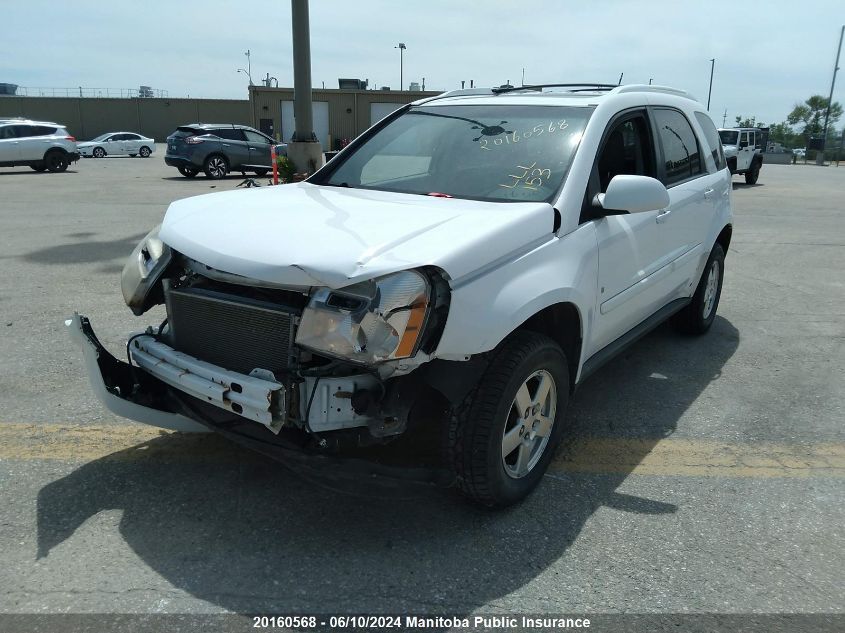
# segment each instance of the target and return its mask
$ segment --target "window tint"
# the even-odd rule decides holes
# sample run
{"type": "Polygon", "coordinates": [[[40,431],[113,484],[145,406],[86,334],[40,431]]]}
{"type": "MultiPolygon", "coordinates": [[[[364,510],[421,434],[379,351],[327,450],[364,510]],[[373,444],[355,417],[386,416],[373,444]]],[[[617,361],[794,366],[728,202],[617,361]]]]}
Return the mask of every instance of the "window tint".
{"type": "Polygon", "coordinates": [[[213,134],[222,139],[238,141],[245,141],[242,129],[230,128],[220,128],[218,129],[209,130],[209,133],[213,134]]]}
{"type": "Polygon", "coordinates": [[[705,149],[709,149],[716,172],[725,168],[726,163],[720,137],[711,118],[705,113],[696,111],[695,115],[704,133],[705,149]]]}
{"type": "Polygon", "coordinates": [[[617,124],[606,137],[597,163],[601,192],[606,192],[608,184],[614,176],[624,174],[653,176],[653,160],[649,133],[644,116],[640,115],[617,124]]]}
{"type": "Polygon", "coordinates": [[[269,140],[263,135],[253,131],[249,130],[243,130],[247,140],[251,143],[269,144],[269,140]]]}
{"type": "Polygon", "coordinates": [[[33,136],[43,136],[54,135],[56,132],[56,128],[52,126],[30,126],[29,129],[28,135],[33,136]]]}
{"type": "Polygon", "coordinates": [[[127,134],[123,134],[123,140],[137,140],[141,137],[139,135],[132,133],[125,133],[127,134]]]}
{"type": "Polygon", "coordinates": [[[690,125],[682,113],[674,110],[662,109],[655,109],[654,114],[662,147],[665,170],[665,184],[668,186],[696,176],[701,173],[701,159],[696,138],[690,125]]]}
{"type": "Polygon", "coordinates": [[[10,125],[0,127],[0,139],[10,139],[19,137],[17,131],[20,126],[10,125]]]}

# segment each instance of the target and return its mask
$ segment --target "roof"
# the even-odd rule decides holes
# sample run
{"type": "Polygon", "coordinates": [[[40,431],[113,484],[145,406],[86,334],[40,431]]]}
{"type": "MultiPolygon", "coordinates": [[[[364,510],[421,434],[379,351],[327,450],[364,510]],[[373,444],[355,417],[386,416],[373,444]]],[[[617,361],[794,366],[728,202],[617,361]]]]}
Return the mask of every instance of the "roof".
{"type": "Polygon", "coordinates": [[[15,123],[19,124],[23,123],[24,124],[47,125],[60,127],[64,127],[63,125],[55,122],[50,121],[34,120],[22,117],[0,117],[0,124],[8,124],[15,123]]]}
{"type": "Polygon", "coordinates": [[[635,93],[648,94],[663,94],[695,101],[695,97],[686,91],[664,86],[632,84],[618,86],[596,83],[581,83],[577,84],[553,84],[533,86],[524,86],[501,88],[486,88],[450,91],[434,97],[417,101],[415,104],[430,104],[443,105],[459,103],[476,105],[487,104],[491,102],[513,105],[522,105],[535,104],[539,102],[557,105],[574,105],[597,104],[618,95],[635,93]]]}

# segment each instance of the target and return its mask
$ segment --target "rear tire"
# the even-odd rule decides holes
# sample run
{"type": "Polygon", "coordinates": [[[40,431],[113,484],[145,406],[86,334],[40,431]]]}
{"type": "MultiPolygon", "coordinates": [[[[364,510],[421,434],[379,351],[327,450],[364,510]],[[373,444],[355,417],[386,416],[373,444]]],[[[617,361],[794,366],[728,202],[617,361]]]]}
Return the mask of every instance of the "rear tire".
{"type": "Polygon", "coordinates": [[[720,298],[724,274],[725,253],[721,245],[716,243],[711,252],[695,292],[690,303],[675,316],[674,323],[678,330],[686,334],[699,335],[706,333],[711,326],[715,318],[720,298]]]}
{"type": "Polygon", "coordinates": [[[101,158],[105,157],[106,153],[104,149],[100,147],[98,147],[93,150],[92,155],[95,158],[101,158]]]}
{"type": "Polygon", "coordinates": [[[746,184],[751,185],[756,184],[759,176],[760,170],[760,162],[755,162],[749,169],[745,174],[745,180],[746,184]]]}
{"type": "Polygon", "coordinates": [[[143,158],[147,158],[150,156],[151,152],[150,148],[146,146],[142,146],[139,151],[140,156],[143,158]]]}
{"type": "Polygon", "coordinates": [[[475,389],[451,415],[446,438],[446,459],[462,492],[472,500],[487,507],[504,507],[522,500],[538,485],[554,454],[563,432],[563,420],[569,394],[569,372],[565,355],[556,343],[544,335],[519,330],[502,344],[475,389]]]}
{"type": "Polygon", "coordinates": [[[184,177],[189,178],[194,178],[198,173],[199,170],[183,166],[178,166],[178,170],[184,177]]]}
{"type": "Polygon", "coordinates": [[[45,156],[44,163],[47,170],[54,173],[66,171],[69,165],[68,155],[64,151],[58,150],[50,150],[45,156]]]}
{"type": "Polygon", "coordinates": [[[204,172],[207,177],[213,179],[222,179],[227,175],[229,168],[226,159],[222,156],[218,154],[209,156],[205,161],[204,166],[204,172]]]}

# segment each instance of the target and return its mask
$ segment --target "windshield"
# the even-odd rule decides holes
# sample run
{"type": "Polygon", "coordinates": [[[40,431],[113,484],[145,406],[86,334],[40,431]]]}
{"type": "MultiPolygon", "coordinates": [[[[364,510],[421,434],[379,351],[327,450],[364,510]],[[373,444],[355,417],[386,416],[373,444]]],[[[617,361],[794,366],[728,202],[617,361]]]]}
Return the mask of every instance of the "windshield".
{"type": "Polygon", "coordinates": [[[379,131],[318,183],[426,195],[437,195],[496,201],[549,201],[560,188],[593,108],[550,106],[468,106],[423,106],[413,108],[379,131]]]}
{"type": "Polygon", "coordinates": [[[111,133],[107,133],[99,136],[91,140],[93,141],[90,142],[95,142],[102,141],[109,137],[111,133]]]}
{"type": "Polygon", "coordinates": [[[723,145],[737,145],[739,132],[730,130],[723,130],[718,132],[723,145]]]}

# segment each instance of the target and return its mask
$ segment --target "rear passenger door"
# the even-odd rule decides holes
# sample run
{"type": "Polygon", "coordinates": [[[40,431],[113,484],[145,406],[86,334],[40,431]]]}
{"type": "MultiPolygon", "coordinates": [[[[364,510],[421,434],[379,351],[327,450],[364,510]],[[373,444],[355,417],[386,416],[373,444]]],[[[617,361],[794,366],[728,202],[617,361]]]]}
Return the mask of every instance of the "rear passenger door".
{"type": "Polygon", "coordinates": [[[695,289],[700,261],[706,247],[704,242],[714,215],[714,200],[722,191],[717,192],[713,174],[709,174],[705,164],[705,154],[689,120],[681,111],[670,108],[652,108],[651,113],[655,122],[661,158],[660,178],[669,191],[671,206],[657,218],[664,225],[664,236],[673,245],[672,260],[673,298],[690,296],[695,289]]]}
{"type": "Polygon", "coordinates": [[[250,154],[250,165],[262,167],[269,169],[271,168],[271,156],[270,152],[271,144],[270,139],[259,133],[249,130],[243,130],[247,140],[250,154]]]}
{"type": "Polygon", "coordinates": [[[137,134],[131,133],[126,133],[122,135],[123,137],[123,148],[125,153],[132,154],[136,154],[139,152],[141,143],[140,138],[137,134]]]}
{"type": "Polygon", "coordinates": [[[242,129],[235,128],[219,128],[209,131],[221,139],[221,148],[228,160],[230,170],[240,170],[242,166],[250,164],[250,154],[248,145],[242,129]]]}

